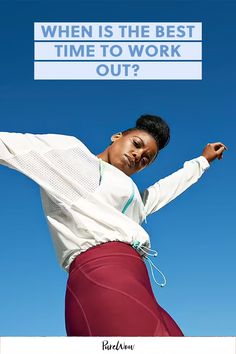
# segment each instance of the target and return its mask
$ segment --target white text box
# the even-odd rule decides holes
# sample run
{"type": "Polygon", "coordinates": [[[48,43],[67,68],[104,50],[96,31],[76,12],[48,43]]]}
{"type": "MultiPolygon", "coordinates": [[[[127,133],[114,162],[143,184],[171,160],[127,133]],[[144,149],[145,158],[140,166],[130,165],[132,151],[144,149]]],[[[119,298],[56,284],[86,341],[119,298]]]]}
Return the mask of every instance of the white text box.
{"type": "Polygon", "coordinates": [[[40,61],[34,63],[34,80],[55,80],[59,79],[62,80],[66,79],[73,80],[81,79],[85,80],[125,80],[150,80],[189,79],[200,80],[202,77],[202,62],[108,62],[104,63],[100,62],[44,62],[40,61]]]}
{"type": "Polygon", "coordinates": [[[87,42],[35,42],[35,60],[114,60],[191,60],[202,60],[202,42],[93,42],[95,43],[87,42]]]}
{"type": "Polygon", "coordinates": [[[202,40],[202,29],[201,22],[113,22],[36,22],[34,25],[34,39],[47,41],[54,40],[74,40],[78,41],[111,40],[169,40],[171,41],[176,40],[180,41],[197,40],[202,40]]]}

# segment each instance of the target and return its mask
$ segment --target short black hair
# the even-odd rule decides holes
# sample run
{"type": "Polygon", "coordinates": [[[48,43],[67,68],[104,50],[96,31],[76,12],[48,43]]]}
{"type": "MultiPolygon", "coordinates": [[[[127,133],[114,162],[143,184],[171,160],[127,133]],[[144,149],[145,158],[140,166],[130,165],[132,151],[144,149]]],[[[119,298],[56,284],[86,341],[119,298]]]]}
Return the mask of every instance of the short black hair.
{"type": "Polygon", "coordinates": [[[122,132],[124,135],[129,132],[135,130],[143,130],[149,133],[155,140],[159,149],[160,150],[164,148],[169,142],[170,138],[170,129],[168,125],[160,116],[145,114],[146,115],[142,115],[137,119],[136,123],[136,127],[130,128],[122,132]]]}

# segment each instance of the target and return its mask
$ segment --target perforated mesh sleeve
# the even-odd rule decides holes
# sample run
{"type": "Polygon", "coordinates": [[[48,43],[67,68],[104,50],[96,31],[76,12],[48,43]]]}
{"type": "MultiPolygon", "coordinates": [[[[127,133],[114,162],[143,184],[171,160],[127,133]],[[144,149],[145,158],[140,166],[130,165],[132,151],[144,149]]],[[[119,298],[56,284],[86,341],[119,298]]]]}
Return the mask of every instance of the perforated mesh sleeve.
{"type": "Polygon", "coordinates": [[[33,180],[49,193],[59,199],[72,203],[82,196],[84,197],[89,193],[95,191],[99,184],[99,161],[97,157],[90,152],[84,144],[76,138],[60,135],[53,134],[39,135],[15,133],[0,133],[0,163],[16,170],[24,174],[33,180]]]}

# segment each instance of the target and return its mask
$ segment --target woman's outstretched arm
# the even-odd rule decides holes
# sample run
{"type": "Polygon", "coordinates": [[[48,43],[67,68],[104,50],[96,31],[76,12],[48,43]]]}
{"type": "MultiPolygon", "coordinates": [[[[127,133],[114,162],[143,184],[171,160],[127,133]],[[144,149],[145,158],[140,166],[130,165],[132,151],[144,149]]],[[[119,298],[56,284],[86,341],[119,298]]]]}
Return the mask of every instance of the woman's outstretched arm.
{"type": "Polygon", "coordinates": [[[24,174],[28,177],[35,181],[38,185],[54,195],[64,200],[76,200],[79,188],[75,184],[77,180],[81,182],[78,175],[82,170],[85,158],[89,153],[86,148],[76,137],[57,134],[46,134],[16,133],[0,132],[0,164],[16,170],[24,174]]]}
{"type": "Polygon", "coordinates": [[[215,143],[207,144],[203,150],[202,155],[197,158],[185,162],[182,168],[167,177],[160,180],[153,185],[148,188],[142,193],[142,197],[145,207],[146,216],[158,210],[167,204],[178,196],[182,193],[193,184],[197,182],[202,175],[209,167],[211,162],[216,159],[222,159],[224,150],[227,150],[227,146],[220,142],[215,143]]]}

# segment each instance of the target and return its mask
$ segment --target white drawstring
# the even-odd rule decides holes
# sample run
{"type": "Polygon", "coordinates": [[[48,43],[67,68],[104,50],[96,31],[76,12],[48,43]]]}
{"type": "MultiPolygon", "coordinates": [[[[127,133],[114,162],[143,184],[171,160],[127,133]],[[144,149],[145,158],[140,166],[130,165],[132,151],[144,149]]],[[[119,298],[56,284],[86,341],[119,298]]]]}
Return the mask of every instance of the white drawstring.
{"type": "Polygon", "coordinates": [[[142,246],[138,246],[138,248],[142,250],[145,254],[156,257],[158,254],[159,253],[155,250],[151,250],[153,249],[147,247],[143,245],[142,246]],[[149,251],[147,252],[145,251],[144,248],[147,250],[149,251]],[[150,251],[154,253],[151,254],[149,253],[150,251]]]}
{"type": "Polygon", "coordinates": [[[166,284],[167,283],[165,275],[162,273],[160,269],[156,267],[154,263],[146,256],[144,256],[148,261],[151,266],[152,264],[151,269],[152,275],[155,282],[155,283],[161,287],[164,287],[166,284]],[[162,276],[164,280],[164,282],[163,283],[159,283],[157,282],[155,277],[154,274],[152,266],[157,269],[157,270],[162,276]]]}
{"type": "Polygon", "coordinates": [[[140,242],[136,240],[133,245],[133,248],[142,250],[144,254],[144,256],[148,261],[151,269],[152,275],[154,281],[158,286],[163,287],[166,285],[167,281],[165,276],[157,266],[150,260],[148,256],[152,256],[155,257],[159,254],[158,253],[156,250],[152,250],[152,249],[145,246],[144,245],[140,246],[140,242]],[[160,273],[164,280],[164,282],[163,283],[159,283],[156,279],[154,275],[153,268],[151,267],[153,267],[160,273]],[[149,252],[154,252],[152,253],[149,252]]]}

